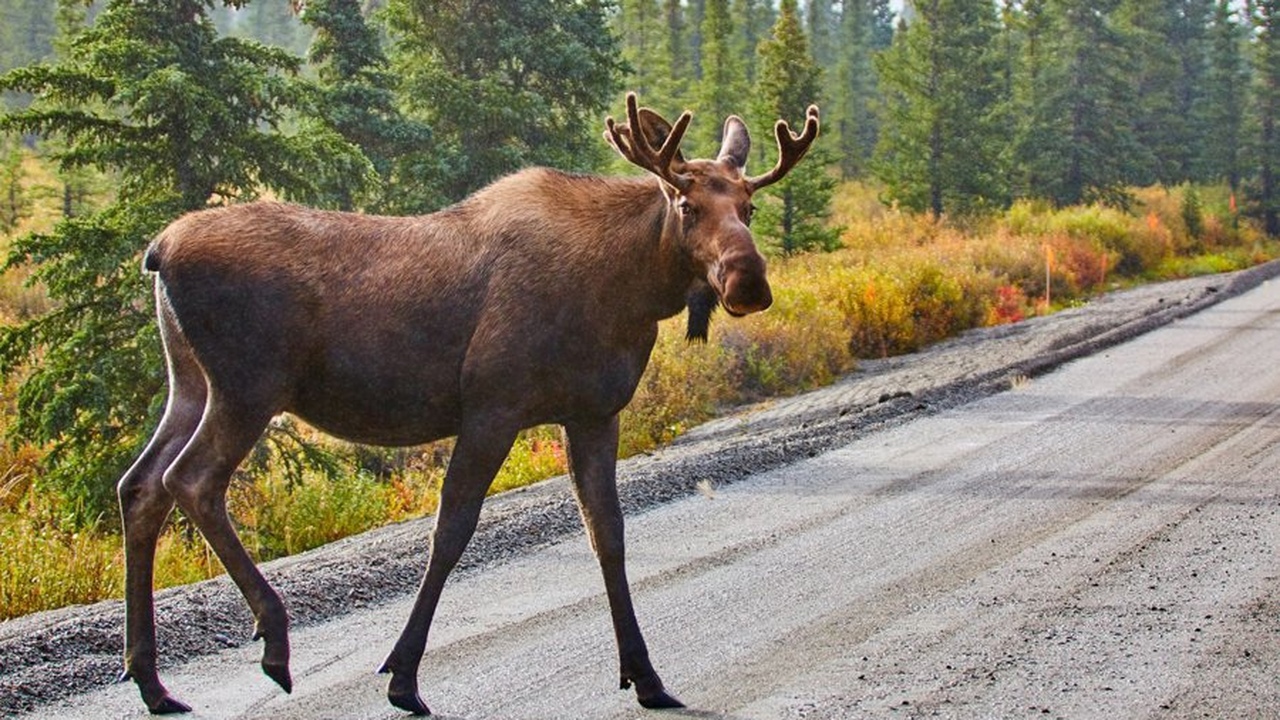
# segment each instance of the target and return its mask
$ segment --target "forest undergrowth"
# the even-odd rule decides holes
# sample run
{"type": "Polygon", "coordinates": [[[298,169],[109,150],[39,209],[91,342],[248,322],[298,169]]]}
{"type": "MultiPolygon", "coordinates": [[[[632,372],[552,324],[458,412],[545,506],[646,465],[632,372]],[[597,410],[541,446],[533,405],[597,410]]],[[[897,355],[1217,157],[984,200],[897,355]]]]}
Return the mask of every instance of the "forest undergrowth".
{"type": "MultiPolygon", "coordinates": [[[[997,215],[959,220],[937,219],[884,206],[874,187],[846,182],[836,194],[832,221],[841,228],[842,248],[832,252],[770,258],[770,277],[776,300],[770,311],[740,320],[717,315],[708,344],[685,342],[683,316],[664,322],[646,374],[622,418],[621,456],[642,453],[661,445],[730,407],[819,387],[856,368],[858,360],[909,353],[970,328],[1013,322],[1087,301],[1090,296],[1130,284],[1241,269],[1280,256],[1280,248],[1236,214],[1226,187],[1152,187],[1132,190],[1130,207],[1079,206],[1060,209],[1024,201],[997,215]]],[[[433,512],[451,445],[448,441],[407,449],[366,448],[328,440],[343,466],[335,481],[310,472],[287,472],[293,444],[278,442],[280,436],[315,440],[320,434],[288,416],[277,419],[276,441],[264,441],[236,477],[229,496],[231,514],[249,551],[260,561],[300,552],[354,533],[433,512]]],[[[38,482],[42,448],[22,444],[0,448],[0,619],[48,609],[121,596],[124,562],[116,518],[104,518],[95,528],[71,527],[62,499],[38,482]]],[[[520,487],[567,471],[559,429],[540,426],[522,434],[492,486],[492,493],[520,487]]],[[[218,575],[222,568],[191,525],[176,513],[157,550],[157,587],[187,583],[218,575]]],[[[46,306],[38,288],[25,287],[21,271],[0,278],[0,318],[7,322],[41,312],[46,306]]],[[[30,217],[14,234],[30,230],[57,214],[56,198],[37,195],[30,217]]],[[[12,418],[13,377],[5,383],[0,429],[12,418]]],[[[40,169],[30,168],[31,183],[40,183],[40,169]]]]}

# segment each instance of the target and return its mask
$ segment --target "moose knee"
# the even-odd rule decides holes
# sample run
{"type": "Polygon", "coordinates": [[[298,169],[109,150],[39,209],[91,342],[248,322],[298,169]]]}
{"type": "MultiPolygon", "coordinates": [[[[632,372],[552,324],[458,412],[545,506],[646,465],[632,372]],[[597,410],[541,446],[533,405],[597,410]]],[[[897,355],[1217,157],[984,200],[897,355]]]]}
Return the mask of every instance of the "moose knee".
{"type": "Polygon", "coordinates": [[[153,478],[142,478],[133,473],[127,473],[117,484],[116,488],[117,498],[123,512],[127,515],[135,511],[155,506],[158,502],[168,498],[168,494],[161,484],[153,478]]]}
{"type": "Polygon", "coordinates": [[[225,513],[225,484],[219,484],[209,478],[184,472],[181,466],[174,466],[164,473],[163,486],[172,496],[182,510],[198,517],[209,517],[218,513],[225,513]]]}

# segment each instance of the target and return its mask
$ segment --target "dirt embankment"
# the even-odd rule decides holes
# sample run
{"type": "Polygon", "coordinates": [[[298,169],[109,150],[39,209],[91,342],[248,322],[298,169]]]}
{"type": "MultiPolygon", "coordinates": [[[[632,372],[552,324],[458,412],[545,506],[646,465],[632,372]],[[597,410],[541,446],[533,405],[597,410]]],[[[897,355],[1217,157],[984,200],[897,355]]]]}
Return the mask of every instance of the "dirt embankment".
{"type": "MultiPolygon", "coordinates": [[[[629,514],[696,492],[699,484],[722,485],[835,448],[867,433],[1008,388],[1011,384],[1130,338],[1238,294],[1280,274],[1280,262],[1238,273],[1173,282],[1113,293],[1078,308],[1014,325],[975,331],[912,356],[864,363],[861,369],[829,387],[799,396],[746,408],[698,428],[667,449],[620,463],[618,484],[629,514]]],[[[32,615],[0,624],[0,713],[19,713],[114,680],[120,670],[123,603],[114,601],[32,615]]],[[[425,563],[429,518],[380,529],[263,566],[267,576],[285,597],[296,626],[313,624],[414,591],[425,563]]],[[[575,504],[562,478],[490,500],[459,572],[467,572],[526,553],[581,529],[575,504]]],[[[252,621],[237,591],[225,578],[160,592],[157,597],[161,662],[167,664],[249,642],[252,621]]]]}

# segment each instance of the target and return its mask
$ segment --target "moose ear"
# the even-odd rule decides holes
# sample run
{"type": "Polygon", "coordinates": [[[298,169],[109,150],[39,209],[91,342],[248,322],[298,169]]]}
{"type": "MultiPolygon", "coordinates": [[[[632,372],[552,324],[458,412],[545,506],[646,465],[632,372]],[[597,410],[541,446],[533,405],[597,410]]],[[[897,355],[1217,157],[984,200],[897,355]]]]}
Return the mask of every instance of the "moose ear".
{"type": "Polygon", "coordinates": [[[750,138],[745,124],[738,116],[729,116],[725,121],[722,146],[718,156],[718,160],[727,160],[733,163],[741,170],[745,167],[749,155],[750,145],[750,138]]]}
{"type": "MultiPolygon", "coordinates": [[[[640,127],[640,131],[651,146],[655,148],[660,148],[672,131],[672,125],[659,114],[648,108],[643,107],[638,110],[637,115],[640,127]]],[[[684,164],[685,160],[681,151],[677,149],[672,162],[677,167],[684,164]]]]}

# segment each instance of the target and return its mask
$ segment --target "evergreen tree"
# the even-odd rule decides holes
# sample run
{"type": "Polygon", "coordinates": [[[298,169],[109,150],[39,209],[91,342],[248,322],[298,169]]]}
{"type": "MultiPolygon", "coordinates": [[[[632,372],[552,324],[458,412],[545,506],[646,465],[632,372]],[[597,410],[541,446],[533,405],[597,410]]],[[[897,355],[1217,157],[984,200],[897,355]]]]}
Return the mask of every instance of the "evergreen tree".
{"type": "Polygon", "coordinates": [[[50,448],[39,481],[64,492],[80,521],[113,516],[114,481],[141,448],[149,422],[159,418],[164,378],[148,285],[139,270],[139,258],[148,241],[175,215],[227,199],[250,197],[262,186],[284,192],[304,186],[316,167],[332,161],[333,148],[274,131],[301,98],[293,76],[299,62],[287,53],[237,39],[219,38],[206,13],[214,0],[110,0],[91,27],[81,32],[58,63],[20,68],[0,77],[0,87],[31,92],[37,99],[29,108],[0,118],[0,130],[61,136],[67,144],[59,159],[64,167],[93,166],[117,173],[118,199],[99,212],[62,221],[52,232],[29,235],[13,243],[7,267],[35,263],[34,281],[42,283],[56,306],[52,312],[0,331],[0,374],[22,377],[12,435],[50,448]]]}
{"type": "Polygon", "coordinates": [[[927,210],[940,217],[944,212],[964,214],[1004,205],[1008,199],[1008,185],[1001,159],[1007,127],[1007,102],[1000,79],[999,30],[995,6],[986,0],[931,0],[913,5],[917,17],[896,36],[893,45],[877,58],[877,68],[885,96],[886,111],[874,165],[877,176],[885,183],[889,197],[914,210],[927,210]]]}
{"type": "Polygon", "coordinates": [[[1019,110],[1014,166],[1026,174],[1022,187],[1027,195],[1046,198],[1060,206],[1099,201],[1122,205],[1128,201],[1125,186],[1127,164],[1142,156],[1144,150],[1135,137],[1129,114],[1132,103],[1130,60],[1122,34],[1115,28],[1111,15],[1116,6],[1115,0],[1048,0],[1037,5],[1029,41],[1036,42],[1034,56],[1029,58],[1026,94],[1019,110]]]}
{"type": "MultiPolygon", "coordinates": [[[[626,87],[638,93],[644,104],[664,112],[674,112],[687,104],[689,81],[689,55],[683,5],[679,0],[623,0],[613,20],[614,31],[620,42],[622,55],[627,67],[626,87]]],[[[614,105],[614,115],[625,112],[620,97],[614,105]]]]}
{"type": "MultiPolygon", "coordinates": [[[[50,58],[53,50],[52,42],[56,33],[55,6],[46,0],[0,0],[0,73],[50,58]]],[[[24,105],[29,101],[29,96],[9,91],[4,93],[0,109],[5,106],[16,107],[24,105]]]]}
{"type": "MultiPolygon", "coordinates": [[[[811,147],[805,158],[782,180],[761,190],[754,201],[758,208],[753,223],[756,236],[784,254],[820,249],[831,250],[839,246],[840,228],[827,227],[830,204],[837,183],[828,171],[829,157],[821,148],[811,147]]],[[[760,45],[759,75],[755,90],[756,116],[787,120],[793,128],[802,126],[807,107],[819,100],[821,71],[811,58],[795,0],[782,0],[771,38],[760,45]]],[[[757,139],[756,145],[764,151],[768,163],[776,162],[776,148],[770,135],[757,139]]]]}
{"type": "Polygon", "coordinates": [[[1280,140],[1280,0],[1258,0],[1254,5],[1255,23],[1257,28],[1254,53],[1255,71],[1253,115],[1257,128],[1255,155],[1256,180],[1252,195],[1262,219],[1265,232],[1272,236],[1280,235],[1280,140]]]}
{"type": "MultiPolygon", "coordinates": [[[[891,45],[895,31],[895,14],[889,0],[865,0],[870,10],[871,20],[871,44],[874,50],[883,50],[891,45]]],[[[851,3],[857,0],[850,0],[851,3]]]]}
{"type": "Polygon", "coordinates": [[[1145,152],[1128,160],[1127,178],[1134,184],[1178,183],[1190,177],[1202,131],[1198,116],[1202,108],[1200,98],[1206,54],[1205,33],[1210,0],[1124,0],[1116,16],[1124,31],[1124,41],[1133,55],[1135,93],[1132,97],[1134,133],[1145,152]]]}
{"type": "Polygon", "coordinates": [[[806,30],[811,56],[819,68],[830,68],[835,66],[837,55],[837,35],[839,14],[834,6],[837,3],[833,0],[806,0],[804,26],[806,30]]]}
{"type": "Polygon", "coordinates": [[[595,0],[533,0],[517,3],[477,0],[437,3],[391,0],[385,13],[395,42],[390,55],[407,110],[431,126],[443,165],[440,186],[445,197],[458,200],[499,176],[531,163],[574,170],[594,169],[606,160],[606,147],[600,139],[601,117],[618,92],[623,67],[617,43],[607,27],[604,2],[595,0]]]}
{"type": "Polygon", "coordinates": [[[315,181],[317,192],[306,200],[312,204],[347,210],[362,208],[395,214],[417,214],[438,208],[446,201],[431,183],[440,174],[431,145],[431,135],[426,125],[402,116],[394,102],[394,82],[377,33],[365,22],[358,0],[308,0],[301,19],[315,30],[307,60],[315,67],[319,85],[314,110],[316,117],[306,130],[313,133],[332,132],[361,150],[363,157],[352,155],[352,164],[327,167],[315,181]]]}
{"type": "Polygon", "coordinates": [[[18,139],[0,135],[0,235],[8,236],[29,213],[30,199],[22,187],[22,181],[24,176],[22,147],[18,139]]]}
{"type": "Polygon", "coordinates": [[[301,23],[295,13],[295,7],[308,5],[311,0],[240,0],[233,5],[241,6],[230,34],[254,40],[265,45],[284,49],[297,56],[303,55],[311,41],[311,31],[301,23]]]}
{"type": "Polygon", "coordinates": [[[702,27],[706,13],[706,0],[688,0],[685,13],[686,27],[685,43],[689,50],[689,77],[691,84],[696,84],[701,78],[703,73],[702,66],[702,27]]]}
{"type": "Polygon", "coordinates": [[[0,72],[50,58],[53,50],[52,42],[56,32],[55,16],[56,5],[45,0],[0,0],[0,44],[0,72]]]}
{"type": "Polygon", "coordinates": [[[1054,137],[1049,128],[1040,122],[1035,114],[1040,109],[1043,98],[1039,95],[1045,88],[1046,43],[1053,32],[1052,14],[1047,7],[1052,0],[1009,0],[1004,7],[1004,21],[1006,38],[1012,47],[1006,46],[1006,53],[1013,52],[1013,58],[1007,58],[1008,87],[1011,117],[1016,119],[1013,129],[1012,152],[1014,160],[1010,179],[1012,197],[1026,197],[1034,194],[1032,188],[1041,189],[1046,181],[1039,174],[1041,168],[1026,161],[1048,146],[1054,137]]]}
{"type": "Polygon", "coordinates": [[[740,57],[733,53],[734,27],[729,14],[729,0],[706,0],[705,14],[702,25],[702,75],[695,87],[694,96],[695,109],[705,120],[695,128],[694,142],[689,144],[687,151],[699,156],[713,154],[720,146],[723,130],[722,122],[730,114],[742,114],[741,102],[745,94],[745,71],[740,57]]]}
{"type": "Polygon", "coordinates": [[[664,28],[661,20],[663,11],[659,0],[620,0],[618,11],[614,16],[613,29],[619,41],[622,58],[627,63],[629,72],[628,80],[630,89],[636,91],[641,98],[653,98],[664,77],[670,75],[670,59],[659,54],[664,28]]]}
{"type": "Polygon", "coordinates": [[[742,60],[746,86],[750,87],[755,84],[757,72],[757,49],[760,43],[766,39],[776,19],[772,4],[769,0],[732,0],[731,17],[735,20],[731,53],[742,60]]]}
{"type": "Polygon", "coordinates": [[[877,114],[879,91],[873,56],[880,49],[875,46],[875,20],[872,5],[864,0],[849,0],[843,3],[838,36],[839,58],[835,66],[835,72],[827,74],[828,89],[825,95],[828,99],[827,127],[833,128],[842,175],[846,178],[861,177],[867,173],[878,135],[879,121],[877,114]]]}
{"type": "Polygon", "coordinates": [[[1248,76],[1244,53],[1246,30],[1238,20],[1230,0],[1220,0],[1216,3],[1209,31],[1210,56],[1204,82],[1204,133],[1201,145],[1201,154],[1195,175],[1198,180],[1210,182],[1226,181],[1234,192],[1238,189],[1242,175],[1241,145],[1244,139],[1243,127],[1248,76]]]}
{"type": "Polygon", "coordinates": [[[663,0],[662,11],[662,30],[657,48],[658,57],[665,58],[665,73],[656,79],[654,99],[645,103],[656,108],[665,108],[669,112],[677,112],[688,105],[689,81],[693,77],[692,58],[688,45],[688,31],[684,6],[681,0],[663,0]]]}

